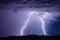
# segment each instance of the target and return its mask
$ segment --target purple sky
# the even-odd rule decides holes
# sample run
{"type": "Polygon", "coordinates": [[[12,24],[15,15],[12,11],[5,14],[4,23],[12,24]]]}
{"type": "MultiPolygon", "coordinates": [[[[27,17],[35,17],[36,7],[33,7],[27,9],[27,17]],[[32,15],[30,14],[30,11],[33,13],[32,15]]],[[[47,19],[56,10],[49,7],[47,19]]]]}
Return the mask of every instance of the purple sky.
{"type": "MultiPolygon", "coordinates": [[[[38,1],[37,2],[32,1],[28,3],[26,5],[22,5],[22,3],[20,2],[21,4],[18,4],[17,2],[14,2],[13,1],[11,2],[9,1],[8,3],[5,4],[5,2],[0,3],[0,17],[1,19],[0,19],[0,36],[10,36],[10,35],[18,35],[19,36],[20,35],[20,30],[22,26],[23,26],[27,18],[28,18],[30,12],[34,10],[34,11],[47,11],[47,12],[58,13],[59,14],[60,11],[60,6],[59,5],[60,5],[59,1],[52,2],[52,4],[51,3],[49,4],[49,3],[43,4],[44,3],[36,4],[38,1]],[[53,3],[55,3],[54,5],[53,3]],[[36,6],[38,6],[37,8],[36,6]],[[39,7],[41,7],[39,8],[39,7]],[[56,5],[55,5],[56,4],[56,5]]],[[[46,30],[50,30],[49,27],[53,29],[54,27],[53,28],[52,27],[50,27],[51,25],[50,26],[48,25],[49,27],[46,28],[46,30]],[[47,29],[48,28],[48,29],[47,29]]],[[[58,29],[55,30],[54,28],[54,31],[56,31],[55,33],[56,33],[60,35],[60,32],[57,32],[56,30],[58,29]]],[[[40,26],[37,22],[36,24],[33,24],[34,27],[36,24],[38,24],[38,26],[40,26]]],[[[50,33],[54,34],[53,32],[50,33]]],[[[30,25],[32,27],[31,24],[30,25]]],[[[36,20],[35,20],[36,21],[36,20]]],[[[59,27],[58,27],[59,28],[59,27]]],[[[35,29],[34,29],[35,30],[35,29]]]]}

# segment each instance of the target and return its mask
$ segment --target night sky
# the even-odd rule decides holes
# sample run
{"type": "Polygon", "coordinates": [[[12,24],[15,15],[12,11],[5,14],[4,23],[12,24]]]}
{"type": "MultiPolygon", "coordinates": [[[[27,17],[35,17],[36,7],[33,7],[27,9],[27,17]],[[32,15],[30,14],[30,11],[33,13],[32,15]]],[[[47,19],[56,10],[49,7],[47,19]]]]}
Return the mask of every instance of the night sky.
{"type": "MultiPolygon", "coordinates": [[[[60,0],[0,0],[0,36],[20,36],[20,31],[28,17],[29,13],[30,12],[34,10],[34,11],[38,10],[36,11],[47,11],[48,12],[60,14],[60,0]]],[[[41,28],[41,24],[37,17],[38,16],[34,16],[34,18],[33,16],[27,26],[26,30],[24,30],[24,34],[28,34],[29,35],[30,34],[43,35],[43,32],[41,28]]],[[[47,35],[53,36],[54,35],[60,35],[60,16],[56,17],[56,20],[54,20],[56,21],[52,20],[48,22],[48,19],[47,21],[45,29],[47,33],[47,35]]]]}

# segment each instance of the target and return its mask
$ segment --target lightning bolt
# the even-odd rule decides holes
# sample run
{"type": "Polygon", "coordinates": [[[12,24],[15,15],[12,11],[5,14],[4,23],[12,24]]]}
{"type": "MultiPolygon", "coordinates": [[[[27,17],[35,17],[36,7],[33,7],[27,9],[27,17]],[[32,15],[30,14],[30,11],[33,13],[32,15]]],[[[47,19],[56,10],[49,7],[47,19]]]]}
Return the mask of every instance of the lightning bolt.
{"type": "Polygon", "coordinates": [[[23,27],[22,27],[20,32],[22,33],[19,35],[23,35],[23,32],[27,25],[30,20],[30,19],[33,14],[34,13],[30,13],[30,14],[23,27]]]}
{"type": "Polygon", "coordinates": [[[46,35],[46,32],[44,26],[45,28],[45,21],[42,19],[44,18],[40,18],[42,30],[43,30],[44,35],[46,35]]]}
{"type": "Polygon", "coordinates": [[[47,35],[45,28],[45,27],[46,23],[45,25],[46,20],[56,20],[56,16],[57,17],[60,15],[58,14],[54,14],[46,12],[44,12],[44,14],[39,16],[39,18],[41,22],[41,27],[43,31],[44,35],[47,35]]]}
{"type": "MultiPolygon", "coordinates": [[[[33,14],[33,12],[31,13],[30,14],[26,22],[25,21],[25,25],[21,28],[21,35],[23,35],[23,32],[27,25],[30,20],[30,19],[33,14]]],[[[42,24],[41,26],[43,31],[44,35],[46,35],[46,32],[44,27],[45,25],[45,23],[42,17],[41,16],[40,20],[42,24]]]]}
{"type": "Polygon", "coordinates": [[[41,23],[41,27],[43,31],[43,35],[46,35],[45,24],[45,19],[47,19],[48,14],[47,16],[45,11],[44,14],[40,15],[39,18],[41,23]]]}
{"type": "MultiPolygon", "coordinates": [[[[54,14],[54,15],[50,13],[44,12],[44,14],[40,15],[39,18],[41,22],[41,27],[43,31],[44,35],[47,35],[45,28],[45,21],[49,19],[50,21],[50,19],[55,20],[54,17],[54,16],[58,17],[54,14]]],[[[25,29],[27,25],[30,20],[30,19],[34,12],[30,13],[30,14],[23,27],[22,26],[20,33],[21,31],[21,35],[23,35],[24,29],[25,29]]],[[[36,15],[37,15],[37,14],[36,13],[36,15]]],[[[38,13],[38,15],[39,15],[39,14],[38,13]]]]}
{"type": "Polygon", "coordinates": [[[52,17],[51,13],[44,12],[44,14],[39,16],[39,18],[41,22],[41,27],[43,31],[43,34],[46,35],[47,35],[45,28],[45,21],[49,19],[56,20],[52,17]]]}

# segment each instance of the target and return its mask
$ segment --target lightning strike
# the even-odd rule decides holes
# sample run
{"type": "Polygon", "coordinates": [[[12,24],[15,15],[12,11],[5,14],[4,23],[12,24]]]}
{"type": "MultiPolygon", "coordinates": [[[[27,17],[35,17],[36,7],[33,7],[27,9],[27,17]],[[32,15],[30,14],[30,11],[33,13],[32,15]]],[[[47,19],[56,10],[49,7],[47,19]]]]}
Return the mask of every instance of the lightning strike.
{"type": "Polygon", "coordinates": [[[41,27],[43,31],[43,34],[46,35],[47,35],[45,28],[45,24],[46,20],[51,19],[53,19],[51,15],[52,14],[50,14],[46,12],[45,11],[43,15],[40,15],[39,20],[40,18],[41,23],[41,27]]]}
{"type": "Polygon", "coordinates": [[[27,25],[30,20],[30,19],[33,14],[34,13],[30,13],[29,17],[28,18],[23,27],[22,27],[20,32],[22,33],[19,35],[23,35],[23,32],[27,25]]]}
{"type": "Polygon", "coordinates": [[[45,20],[44,22],[43,18],[40,18],[41,23],[41,27],[43,31],[43,34],[46,35],[46,32],[44,26],[45,28],[45,20]]]}
{"type": "Polygon", "coordinates": [[[46,12],[45,11],[43,15],[39,15],[41,16],[39,17],[41,22],[41,27],[43,31],[44,35],[47,35],[45,28],[46,23],[45,25],[46,20],[56,20],[56,17],[60,16],[58,14],[54,14],[46,12]]]}
{"type": "MultiPolygon", "coordinates": [[[[46,25],[45,22],[46,22],[46,20],[55,20],[55,18],[54,17],[57,17],[57,15],[56,14],[52,14],[52,13],[44,12],[44,13],[42,13],[42,15],[39,15],[39,13],[37,11],[36,14],[35,14],[35,12],[31,12],[23,27],[22,27],[20,32],[21,32],[21,35],[23,35],[24,30],[26,27],[29,21],[29,22],[32,15],[34,14],[38,16],[39,15],[39,18],[41,22],[41,28],[42,28],[44,35],[47,35],[46,30],[45,30],[45,26],[46,25]]],[[[40,13],[41,14],[41,13],[40,13]]]]}

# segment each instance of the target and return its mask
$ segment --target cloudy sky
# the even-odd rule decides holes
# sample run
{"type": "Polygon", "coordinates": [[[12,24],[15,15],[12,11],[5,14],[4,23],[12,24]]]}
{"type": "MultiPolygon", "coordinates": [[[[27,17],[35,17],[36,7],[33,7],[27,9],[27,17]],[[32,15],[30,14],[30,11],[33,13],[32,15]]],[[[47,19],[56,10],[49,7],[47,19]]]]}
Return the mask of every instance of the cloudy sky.
{"type": "MultiPolygon", "coordinates": [[[[32,11],[36,11],[43,12],[41,11],[49,12],[53,14],[59,14],[60,16],[60,5],[59,7],[60,3],[60,0],[0,0],[0,36],[20,36],[20,31],[26,21],[28,17],[30,12],[32,11]]],[[[27,26],[26,30],[23,30],[27,32],[24,32],[24,34],[34,34],[43,35],[42,29],[41,28],[41,24],[38,18],[36,17],[38,16],[33,16],[30,20],[27,26]]],[[[55,21],[52,20],[48,22],[46,22],[46,26],[45,29],[47,33],[47,35],[60,35],[60,30],[59,32],[60,28],[60,17],[58,16],[55,21]]],[[[48,21],[48,20],[47,19],[47,21],[48,21]]]]}

